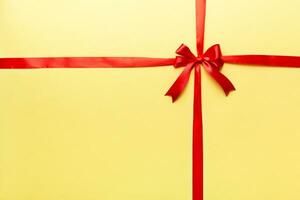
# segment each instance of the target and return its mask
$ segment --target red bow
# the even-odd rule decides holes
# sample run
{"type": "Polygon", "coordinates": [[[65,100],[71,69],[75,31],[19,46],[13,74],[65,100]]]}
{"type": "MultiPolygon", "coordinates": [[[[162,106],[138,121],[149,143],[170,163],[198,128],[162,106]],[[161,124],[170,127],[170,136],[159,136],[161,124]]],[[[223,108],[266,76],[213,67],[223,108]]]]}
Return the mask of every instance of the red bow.
{"type": "Polygon", "coordinates": [[[207,50],[202,56],[196,57],[186,45],[182,44],[177,50],[176,52],[179,56],[176,57],[174,65],[176,68],[185,66],[183,71],[165,95],[172,97],[174,103],[180,95],[182,93],[188,82],[191,74],[192,69],[197,65],[202,65],[211,77],[221,86],[227,96],[231,91],[234,91],[235,89],[233,85],[227,77],[220,72],[221,69],[224,63],[222,59],[222,55],[221,50],[219,44],[214,45],[207,50]]]}

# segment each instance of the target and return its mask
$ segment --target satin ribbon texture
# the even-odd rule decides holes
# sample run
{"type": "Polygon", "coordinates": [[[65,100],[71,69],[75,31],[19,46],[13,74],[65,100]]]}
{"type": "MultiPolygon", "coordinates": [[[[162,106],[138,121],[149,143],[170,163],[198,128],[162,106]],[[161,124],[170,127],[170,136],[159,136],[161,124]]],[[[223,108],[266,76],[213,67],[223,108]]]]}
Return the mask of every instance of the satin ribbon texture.
{"type": "Polygon", "coordinates": [[[222,88],[226,95],[235,90],[233,85],[227,77],[223,75],[220,71],[224,63],[222,59],[222,55],[221,50],[219,44],[214,45],[207,50],[202,56],[196,57],[186,45],[182,44],[177,50],[176,52],[179,56],[176,57],[174,65],[176,68],[179,67],[185,66],[183,71],[171,87],[166,94],[166,96],[171,96],[174,103],[175,102],[186,86],[188,82],[193,68],[197,65],[202,65],[208,73],[222,88]]]}
{"type": "Polygon", "coordinates": [[[221,69],[224,63],[241,64],[249,66],[257,65],[260,66],[285,67],[291,67],[300,68],[300,57],[296,56],[260,55],[237,55],[223,56],[219,45],[214,45],[205,52],[203,52],[204,46],[205,19],[206,13],[206,0],[196,0],[196,38],[197,56],[193,54],[189,48],[185,45],[181,45],[176,52],[177,54],[176,58],[159,58],[137,57],[56,57],[34,58],[0,58],[0,69],[23,69],[46,68],[125,68],[171,66],[177,67],[183,67],[183,71],[165,95],[172,97],[174,103],[182,93],[188,82],[192,71],[194,70],[195,77],[194,82],[193,122],[193,155],[192,174],[193,172],[192,196],[193,200],[203,200],[203,138],[201,86],[201,73],[200,66],[202,66],[208,73],[222,88],[226,95],[236,89],[229,79],[221,73],[221,69]]]}

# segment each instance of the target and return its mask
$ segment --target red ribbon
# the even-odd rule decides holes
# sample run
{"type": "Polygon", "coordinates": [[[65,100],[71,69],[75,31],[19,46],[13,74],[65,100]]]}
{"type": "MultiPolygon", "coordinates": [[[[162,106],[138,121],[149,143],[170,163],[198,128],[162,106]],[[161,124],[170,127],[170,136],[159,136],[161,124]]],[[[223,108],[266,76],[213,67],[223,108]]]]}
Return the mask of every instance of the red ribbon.
{"type": "Polygon", "coordinates": [[[196,30],[197,52],[197,56],[194,55],[187,46],[181,45],[176,52],[179,55],[175,58],[157,58],[135,57],[62,57],[40,58],[0,58],[0,68],[5,69],[21,69],[44,68],[123,68],[146,67],[168,66],[172,65],[176,67],[184,67],[183,71],[165,95],[171,96],[173,101],[176,101],[188,83],[190,75],[193,69],[195,74],[194,85],[194,89],[193,144],[193,200],[203,200],[203,139],[201,87],[201,73],[200,66],[203,66],[208,73],[222,88],[227,95],[235,89],[233,85],[226,76],[223,75],[220,71],[224,63],[281,67],[293,67],[300,68],[300,57],[292,56],[258,55],[244,55],[222,56],[219,44],[211,47],[203,54],[206,7],[206,0],[196,0],[196,30]]]}
{"type": "Polygon", "coordinates": [[[235,89],[233,85],[228,78],[221,73],[220,70],[224,63],[222,59],[222,56],[219,44],[211,46],[203,55],[199,56],[201,57],[196,57],[190,50],[188,47],[182,44],[176,52],[179,56],[176,57],[174,65],[176,67],[180,67],[184,65],[186,67],[166,94],[168,96],[172,97],[173,102],[175,102],[186,86],[188,82],[192,69],[197,65],[202,64],[204,68],[213,79],[221,86],[225,93],[227,95],[235,89]]]}

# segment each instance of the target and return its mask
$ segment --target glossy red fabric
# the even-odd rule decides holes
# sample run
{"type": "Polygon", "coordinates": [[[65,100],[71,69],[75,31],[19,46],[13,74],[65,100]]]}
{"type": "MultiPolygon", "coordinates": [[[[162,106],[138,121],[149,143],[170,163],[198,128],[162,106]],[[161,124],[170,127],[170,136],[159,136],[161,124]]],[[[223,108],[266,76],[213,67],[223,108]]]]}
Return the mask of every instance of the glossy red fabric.
{"type": "Polygon", "coordinates": [[[174,64],[175,60],[174,58],[153,58],[131,57],[48,57],[46,58],[0,58],[0,69],[22,69],[45,68],[125,68],[146,67],[169,66],[174,64]]]}
{"type": "Polygon", "coordinates": [[[214,45],[207,50],[204,54],[197,58],[186,45],[182,44],[176,52],[180,56],[177,56],[174,65],[176,67],[180,67],[181,65],[185,65],[183,72],[182,72],[166,94],[168,96],[172,97],[173,102],[175,102],[186,86],[188,82],[192,69],[197,65],[202,65],[211,77],[221,86],[225,93],[227,95],[235,89],[233,85],[228,78],[221,73],[220,70],[224,63],[222,59],[222,54],[219,45],[214,45]]]}
{"type": "Polygon", "coordinates": [[[289,67],[299,68],[300,61],[300,57],[294,56],[285,56],[265,55],[234,55],[232,56],[224,56],[223,55],[222,60],[227,63],[237,64],[250,65],[268,66],[275,67],[289,67]]]}
{"type": "Polygon", "coordinates": [[[179,55],[174,58],[119,57],[65,57],[31,58],[0,58],[0,69],[22,69],[45,68],[124,68],[147,67],[169,66],[172,65],[175,67],[184,67],[182,72],[166,94],[172,97],[173,102],[176,101],[186,86],[189,80],[191,72],[194,70],[195,76],[194,82],[193,127],[193,200],[203,200],[203,136],[201,86],[201,73],[200,66],[202,66],[208,73],[222,88],[227,95],[235,89],[233,85],[227,77],[223,75],[220,71],[224,63],[228,63],[248,65],[268,66],[279,67],[293,67],[300,68],[300,57],[294,56],[258,55],[244,55],[222,56],[221,50],[219,45],[215,45],[211,47],[203,54],[206,7],[206,0],[196,0],[196,34],[197,56],[195,56],[187,46],[181,45],[176,52],[179,55]]]}

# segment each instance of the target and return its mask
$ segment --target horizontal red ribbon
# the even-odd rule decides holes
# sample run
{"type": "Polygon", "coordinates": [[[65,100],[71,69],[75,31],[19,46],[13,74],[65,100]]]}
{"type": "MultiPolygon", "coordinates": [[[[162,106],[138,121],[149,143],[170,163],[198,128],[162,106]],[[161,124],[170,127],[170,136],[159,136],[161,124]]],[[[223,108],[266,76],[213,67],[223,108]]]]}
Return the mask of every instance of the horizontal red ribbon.
{"type": "MultiPolygon", "coordinates": [[[[24,69],[47,68],[130,68],[151,67],[172,66],[179,67],[180,63],[177,62],[184,62],[181,64],[188,64],[187,60],[178,61],[178,57],[176,58],[161,58],[139,57],[47,57],[31,58],[0,58],[0,69],[24,69]]],[[[234,55],[230,56],[221,56],[220,61],[226,63],[245,65],[249,66],[250,65],[266,66],[275,67],[298,68],[300,67],[300,57],[296,56],[265,55],[234,55]]],[[[202,64],[200,61],[198,64],[202,64]]]]}
{"type": "Polygon", "coordinates": [[[161,58],[127,57],[42,57],[40,58],[0,58],[0,69],[22,69],[45,68],[124,68],[145,67],[168,66],[173,65],[176,59],[172,58],[161,58]]]}
{"type": "Polygon", "coordinates": [[[196,0],[196,30],[197,56],[194,55],[187,46],[181,45],[176,52],[178,56],[174,58],[158,58],[136,57],[57,57],[35,58],[0,58],[0,69],[23,69],[46,68],[125,68],[148,67],[170,66],[179,67],[184,67],[182,72],[166,94],[172,97],[173,101],[176,101],[188,83],[193,68],[195,73],[194,88],[194,101],[193,132],[193,200],[203,200],[203,133],[201,99],[201,73],[200,66],[202,65],[208,73],[222,88],[227,95],[235,89],[233,85],[227,77],[220,72],[224,63],[240,64],[245,65],[271,66],[276,67],[291,67],[300,68],[300,57],[294,56],[262,55],[243,55],[223,56],[219,45],[215,45],[211,47],[203,54],[206,5],[206,0],[196,0]]]}
{"type": "Polygon", "coordinates": [[[287,67],[292,68],[290,67],[299,68],[300,66],[300,57],[296,56],[291,56],[261,55],[236,55],[232,56],[223,56],[222,59],[224,62],[229,63],[235,64],[250,65],[268,66],[275,67],[287,67]]]}

